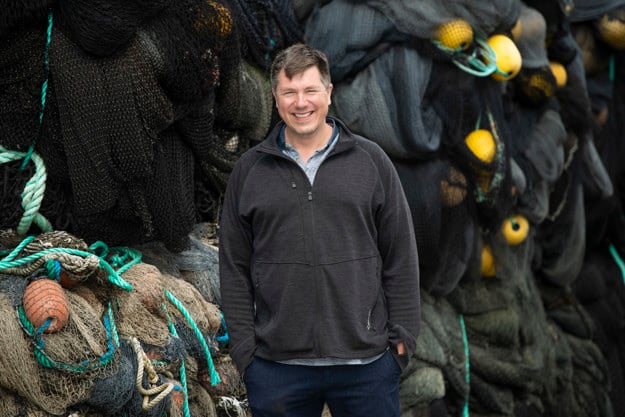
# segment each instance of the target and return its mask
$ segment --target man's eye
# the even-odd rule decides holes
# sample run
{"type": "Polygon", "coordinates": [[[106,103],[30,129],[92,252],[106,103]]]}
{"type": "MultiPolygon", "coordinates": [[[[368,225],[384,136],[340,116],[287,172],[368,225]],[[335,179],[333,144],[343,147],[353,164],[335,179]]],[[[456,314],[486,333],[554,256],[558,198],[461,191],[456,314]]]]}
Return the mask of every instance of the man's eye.
{"type": "Polygon", "coordinates": [[[285,92],[281,94],[285,97],[290,97],[294,96],[295,93],[293,92],[285,92]]]}

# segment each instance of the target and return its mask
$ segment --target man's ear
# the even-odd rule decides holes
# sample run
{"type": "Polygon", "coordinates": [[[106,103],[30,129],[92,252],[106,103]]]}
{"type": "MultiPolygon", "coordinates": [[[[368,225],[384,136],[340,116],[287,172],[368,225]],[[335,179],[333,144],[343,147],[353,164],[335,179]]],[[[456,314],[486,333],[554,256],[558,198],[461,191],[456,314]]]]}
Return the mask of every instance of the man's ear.
{"type": "Polygon", "coordinates": [[[278,107],[278,102],[276,94],[276,90],[272,88],[272,93],[274,100],[274,102],[277,109],[278,107]]]}

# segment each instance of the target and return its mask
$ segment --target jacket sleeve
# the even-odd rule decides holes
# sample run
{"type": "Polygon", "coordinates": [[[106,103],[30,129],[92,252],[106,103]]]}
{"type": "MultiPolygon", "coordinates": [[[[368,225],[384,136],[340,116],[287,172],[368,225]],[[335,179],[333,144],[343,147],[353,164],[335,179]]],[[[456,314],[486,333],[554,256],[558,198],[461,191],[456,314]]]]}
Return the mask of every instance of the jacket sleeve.
{"type": "Polygon", "coordinates": [[[256,346],[254,324],[254,308],[253,289],[250,277],[250,269],[252,253],[252,232],[250,223],[239,214],[239,203],[245,174],[240,164],[237,164],[230,175],[226,189],[222,210],[220,227],[219,258],[220,286],[222,303],[221,308],[224,315],[230,338],[229,353],[238,369],[242,374],[252,360],[256,346]]]}
{"type": "Polygon", "coordinates": [[[376,216],[378,235],[378,245],[382,261],[382,286],[387,300],[389,340],[393,354],[402,368],[406,366],[410,358],[416,350],[416,341],[420,327],[420,318],[421,308],[420,303],[418,255],[411,214],[399,177],[392,163],[385,153],[378,157],[383,200],[376,216]],[[405,355],[398,355],[396,347],[399,341],[403,341],[407,351],[405,355]]]}

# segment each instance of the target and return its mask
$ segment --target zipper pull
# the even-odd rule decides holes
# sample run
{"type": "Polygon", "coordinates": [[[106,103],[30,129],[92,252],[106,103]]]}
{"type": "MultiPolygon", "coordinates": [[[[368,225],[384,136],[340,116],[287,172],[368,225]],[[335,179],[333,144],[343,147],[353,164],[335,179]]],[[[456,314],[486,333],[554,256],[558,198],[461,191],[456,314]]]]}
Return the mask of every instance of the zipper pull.
{"type": "Polygon", "coordinates": [[[311,201],[312,201],[313,197],[312,199],[312,191],[308,191],[308,200],[311,201]]]}

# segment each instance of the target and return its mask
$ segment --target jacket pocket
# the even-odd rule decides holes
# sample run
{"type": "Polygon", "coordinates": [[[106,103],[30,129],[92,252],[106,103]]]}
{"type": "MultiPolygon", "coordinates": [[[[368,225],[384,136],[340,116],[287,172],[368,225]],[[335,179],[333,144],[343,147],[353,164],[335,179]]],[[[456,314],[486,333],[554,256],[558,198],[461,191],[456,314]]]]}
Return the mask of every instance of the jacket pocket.
{"type": "Polygon", "coordinates": [[[314,281],[311,274],[312,267],[302,264],[288,264],[262,263],[254,263],[253,275],[254,279],[254,291],[256,315],[256,333],[260,346],[275,352],[283,352],[288,355],[313,351],[314,345],[314,333],[316,310],[314,281]]]}

